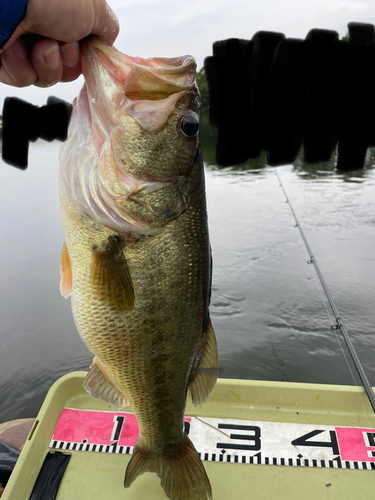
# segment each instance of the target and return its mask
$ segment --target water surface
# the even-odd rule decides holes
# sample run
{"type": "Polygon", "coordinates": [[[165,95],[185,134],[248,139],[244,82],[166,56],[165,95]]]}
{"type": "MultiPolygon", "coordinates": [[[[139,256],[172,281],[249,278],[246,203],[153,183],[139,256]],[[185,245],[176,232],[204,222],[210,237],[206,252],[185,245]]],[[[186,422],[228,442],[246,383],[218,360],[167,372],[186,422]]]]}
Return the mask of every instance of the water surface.
{"type": "MultiPolygon", "coordinates": [[[[214,262],[211,315],[218,342],[222,377],[268,380],[346,384],[354,383],[335,332],[330,328],[334,321],[328,314],[299,235],[273,169],[258,161],[243,167],[220,169],[215,165],[211,154],[206,152],[206,178],[210,231],[214,262]]],[[[88,369],[92,356],[77,335],[70,309],[70,301],[62,298],[59,291],[59,261],[63,238],[60,220],[57,188],[58,144],[40,141],[30,146],[29,167],[24,173],[0,162],[0,420],[36,416],[47,391],[53,382],[66,373],[88,369]]],[[[369,153],[366,169],[354,174],[337,174],[333,165],[307,166],[299,159],[294,166],[277,167],[279,174],[331,291],[371,383],[375,385],[374,299],[375,295],[375,156],[369,153]]]]}

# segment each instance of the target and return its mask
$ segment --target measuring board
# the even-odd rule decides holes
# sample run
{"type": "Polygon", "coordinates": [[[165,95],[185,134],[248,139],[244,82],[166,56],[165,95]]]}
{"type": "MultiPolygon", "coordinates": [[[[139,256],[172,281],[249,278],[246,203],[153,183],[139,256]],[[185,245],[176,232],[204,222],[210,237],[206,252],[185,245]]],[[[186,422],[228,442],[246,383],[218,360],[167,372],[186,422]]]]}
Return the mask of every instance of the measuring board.
{"type": "MultiPolygon", "coordinates": [[[[193,417],[185,417],[185,430],[192,441],[202,460],[228,463],[333,468],[375,470],[375,429],[358,427],[349,427],[240,420],[193,417]]],[[[49,447],[58,450],[126,454],[132,454],[139,430],[135,415],[131,413],[106,411],[82,410],[64,408],[57,423],[49,447]]]]}

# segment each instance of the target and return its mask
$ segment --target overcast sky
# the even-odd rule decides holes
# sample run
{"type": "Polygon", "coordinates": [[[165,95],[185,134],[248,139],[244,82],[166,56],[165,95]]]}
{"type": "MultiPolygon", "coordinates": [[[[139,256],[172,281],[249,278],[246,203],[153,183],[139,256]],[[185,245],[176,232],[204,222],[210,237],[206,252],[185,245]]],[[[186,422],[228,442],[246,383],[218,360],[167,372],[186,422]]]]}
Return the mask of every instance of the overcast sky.
{"type": "MultiPolygon", "coordinates": [[[[337,30],[341,37],[347,32],[347,25],[350,21],[375,23],[375,0],[369,0],[191,0],[187,1],[175,0],[109,0],[110,5],[120,20],[120,34],[115,44],[121,51],[133,56],[151,57],[158,56],[170,57],[191,54],[196,58],[199,70],[201,68],[205,57],[211,55],[213,42],[233,37],[249,39],[258,31],[262,30],[283,32],[287,37],[304,38],[310,29],[317,28],[337,30]]],[[[69,83],[59,84],[47,89],[32,87],[18,89],[0,83],[0,110],[2,110],[4,97],[15,96],[40,106],[45,103],[49,95],[55,95],[71,102],[82,86],[82,77],[77,81],[69,83]]]]}

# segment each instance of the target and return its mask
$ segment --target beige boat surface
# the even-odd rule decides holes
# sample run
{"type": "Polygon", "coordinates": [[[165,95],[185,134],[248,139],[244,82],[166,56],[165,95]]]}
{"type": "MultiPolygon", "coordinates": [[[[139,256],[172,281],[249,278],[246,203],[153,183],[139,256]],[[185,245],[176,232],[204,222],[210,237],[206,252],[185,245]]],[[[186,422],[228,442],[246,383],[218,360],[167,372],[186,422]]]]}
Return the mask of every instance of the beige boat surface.
{"type": "MultiPolygon", "coordinates": [[[[215,389],[206,404],[201,407],[195,407],[188,401],[185,415],[192,416],[270,422],[279,422],[349,427],[375,428],[375,415],[368,401],[363,388],[347,386],[219,379],[215,389]]],[[[273,466],[214,462],[205,461],[204,464],[212,485],[214,500],[252,500],[313,500],[324,498],[339,500],[346,498],[372,498],[375,485],[374,471],[331,468],[273,466]]],[[[53,385],[48,394],[23,449],[1,500],[16,500],[29,498],[45,456],[57,422],[64,407],[79,409],[111,411],[116,409],[91,398],[84,390],[82,385],[86,372],[76,372],[64,376],[53,385]]],[[[166,500],[165,494],[155,474],[147,473],[139,477],[129,489],[123,489],[124,472],[131,455],[74,452],[68,451],[72,456],[58,491],[57,500],[71,500],[89,498],[135,500],[166,500]]],[[[132,410],[124,407],[124,412],[132,410]]]]}

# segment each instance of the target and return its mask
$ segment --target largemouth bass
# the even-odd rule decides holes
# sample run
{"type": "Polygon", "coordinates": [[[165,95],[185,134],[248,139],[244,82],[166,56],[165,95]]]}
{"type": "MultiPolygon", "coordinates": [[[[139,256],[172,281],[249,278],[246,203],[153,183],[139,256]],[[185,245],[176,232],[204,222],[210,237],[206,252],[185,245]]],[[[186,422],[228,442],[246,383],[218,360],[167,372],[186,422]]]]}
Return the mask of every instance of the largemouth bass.
{"type": "Polygon", "coordinates": [[[131,405],[141,430],[126,472],[124,484],[128,488],[138,475],[150,470],[158,475],[167,496],[173,500],[205,500],[212,497],[210,484],[202,463],[193,445],[182,429],[187,391],[195,405],[200,405],[208,398],[216,382],[218,359],[216,342],[208,311],[211,283],[211,255],[207,222],[203,166],[198,136],[200,96],[195,81],[196,64],[192,57],[142,59],[130,57],[91,37],[82,47],[82,63],[85,85],[75,101],[68,137],[60,152],[59,188],[64,239],[60,267],[62,296],[70,296],[75,323],[82,340],[95,356],[84,383],[85,389],[95,398],[120,408],[131,405]]]}

